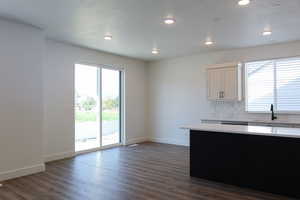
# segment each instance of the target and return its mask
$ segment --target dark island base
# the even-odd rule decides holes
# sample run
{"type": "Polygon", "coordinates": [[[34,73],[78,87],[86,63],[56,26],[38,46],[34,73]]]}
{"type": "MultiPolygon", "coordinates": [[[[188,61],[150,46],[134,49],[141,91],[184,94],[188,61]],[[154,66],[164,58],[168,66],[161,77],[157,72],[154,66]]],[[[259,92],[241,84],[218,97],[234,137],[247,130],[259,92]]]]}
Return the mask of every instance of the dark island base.
{"type": "Polygon", "coordinates": [[[266,136],[262,136],[241,134],[198,131],[190,130],[190,176],[195,177],[253,189],[292,197],[300,198],[300,138],[293,138],[266,136]]]}

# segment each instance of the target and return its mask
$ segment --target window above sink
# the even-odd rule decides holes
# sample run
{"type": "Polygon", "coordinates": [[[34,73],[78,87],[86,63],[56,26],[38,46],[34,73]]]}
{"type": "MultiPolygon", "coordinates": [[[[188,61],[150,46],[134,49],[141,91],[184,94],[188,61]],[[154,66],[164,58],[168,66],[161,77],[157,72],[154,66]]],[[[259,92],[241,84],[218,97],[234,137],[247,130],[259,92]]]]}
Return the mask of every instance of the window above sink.
{"type": "Polygon", "coordinates": [[[263,113],[270,112],[270,105],[273,104],[274,106],[274,111],[278,113],[300,113],[300,57],[293,58],[277,59],[270,60],[258,61],[245,63],[245,87],[246,111],[251,112],[259,113],[263,113]]]}

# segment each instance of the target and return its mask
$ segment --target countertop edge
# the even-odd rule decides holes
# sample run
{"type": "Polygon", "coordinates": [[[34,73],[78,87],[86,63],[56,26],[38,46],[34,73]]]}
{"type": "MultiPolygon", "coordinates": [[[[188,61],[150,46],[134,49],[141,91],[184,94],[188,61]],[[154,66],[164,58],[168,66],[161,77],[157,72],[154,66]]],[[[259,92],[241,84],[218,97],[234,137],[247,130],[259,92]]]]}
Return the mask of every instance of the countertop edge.
{"type": "MultiPolygon", "coordinates": [[[[239,130],[232,129],[230,130],[222,129],[218,128],[206,127],[185,126],[182,126],[181,129],[189,130],[200,131],[214,132],[239,134],[250,135],[266,136],[273,137],[279,137],[296,138],[300,138],[300,134],[288,134],[272,133],[271,132],[278,130],[276,129],[290,131],[296,130],[300,133],[300,129],[298,128],[285,128],[277,127],[257,126],[247,126],[245,127],[256,129],[263,128],[265,129],[269,129],[270,132],[266,133],[251,131],[247,131],[239,129],[239,130]]],[[[233,126],[237,128],[239,128],[240,125],[219,125],[220,127],[225,126],[223,127],[233,126]]]]}
{"type": "Polygon", "coordinates": [[[277,120],[271,121],[259,120],[243,119],[220,119],[208,118],[204,118],[200,120],[203,121],[218,121],[222,122],[220,121],[229,122],[244,122],[253,123],[270,124],[282,124],[299,125],[300,127],[300,122],[296,122],[282,121],[275,121],[277,120]]]}

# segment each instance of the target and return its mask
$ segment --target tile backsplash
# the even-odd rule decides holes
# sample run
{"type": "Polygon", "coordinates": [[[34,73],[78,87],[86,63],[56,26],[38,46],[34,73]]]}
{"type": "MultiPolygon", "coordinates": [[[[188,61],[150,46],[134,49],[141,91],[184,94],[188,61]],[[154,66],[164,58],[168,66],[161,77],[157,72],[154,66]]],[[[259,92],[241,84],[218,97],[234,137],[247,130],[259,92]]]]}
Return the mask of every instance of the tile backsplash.
{"type": "MultiPolygon", "coordinates": [[[[211,101],[210,104],[211,109],[212,107],[212,112],[207,117],[210,119],[224,119],[228,120],[232,119],[239,120],[270,120],[271,115],[270,114],[260,113],[249,113],[245,111],[245,103],[244,101],[236,102],[229,102],[215,101],[211,101]]],[[[277,114],[279,113],[275,114],[278,116],[278,121],[284,121],[289,122],[300,123],[300,115],[298,114],[277,114]]]]}

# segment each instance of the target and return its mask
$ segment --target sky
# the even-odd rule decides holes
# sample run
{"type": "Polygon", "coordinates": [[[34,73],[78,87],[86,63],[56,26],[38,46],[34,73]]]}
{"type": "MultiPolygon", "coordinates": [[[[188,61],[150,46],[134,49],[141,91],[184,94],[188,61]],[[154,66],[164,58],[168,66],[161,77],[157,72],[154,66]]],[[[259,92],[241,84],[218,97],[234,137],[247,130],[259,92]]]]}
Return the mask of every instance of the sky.
{"type": "MultiPolygon", "coordinates": [[[[97,76],[99,68],[94,66],[90,66],[86,65],[76,64],[75,67],[75,87],[77,92],[82,96],[88,96],[97,97],[98,79],[97,81],[98,76],[97,76]]],[[[104,99],[109,98],[114,98],[118,97],[119,93],[119,71],[102,68],[102,81],[102,96],[104,99]]]]}

